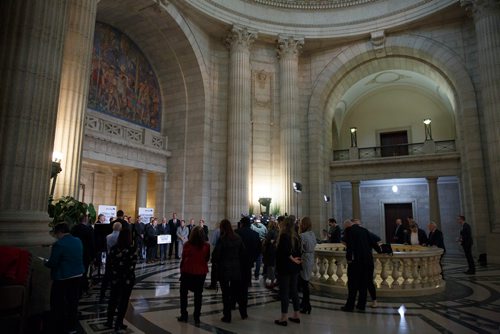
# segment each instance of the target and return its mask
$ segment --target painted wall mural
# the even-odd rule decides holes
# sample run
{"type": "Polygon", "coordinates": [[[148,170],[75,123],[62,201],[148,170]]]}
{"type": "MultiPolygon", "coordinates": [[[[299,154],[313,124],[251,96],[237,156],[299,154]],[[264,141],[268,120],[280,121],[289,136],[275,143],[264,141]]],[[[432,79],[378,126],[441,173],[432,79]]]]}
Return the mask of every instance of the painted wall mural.
{"type": "Polygon", "coordinates": [[[161,105],[159,85],[152,68],[148,61],[132,40],[127,36],[111,26],[97,22],[95,30],[88,107],[94,110],[155,130],[159,131],[161,123],[161,105]]]}

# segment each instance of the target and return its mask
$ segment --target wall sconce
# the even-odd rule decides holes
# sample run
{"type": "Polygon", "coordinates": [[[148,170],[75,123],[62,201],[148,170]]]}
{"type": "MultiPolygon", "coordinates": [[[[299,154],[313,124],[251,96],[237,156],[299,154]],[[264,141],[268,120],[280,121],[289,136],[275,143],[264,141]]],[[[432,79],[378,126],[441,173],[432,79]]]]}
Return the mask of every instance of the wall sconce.
{"type": "Polygon", "coordinates": [[[330,202],[330,197],[325,194],[323,196],[325,204],[326,203],[330,202]]]}
{"type": "Polygon", "coordinates": [[[351,147],[357,147],[357,128],[355,127],[351,127],[350,130],[351,143],[351,147]]]}
{"type": "Polygon", "coordinates": [[[429,118],[425,118],[423,122],[424,123],[425,131],[425,141],[432,140],[433,140],[432,137],[431,123],[431,119],[429,118]]]}

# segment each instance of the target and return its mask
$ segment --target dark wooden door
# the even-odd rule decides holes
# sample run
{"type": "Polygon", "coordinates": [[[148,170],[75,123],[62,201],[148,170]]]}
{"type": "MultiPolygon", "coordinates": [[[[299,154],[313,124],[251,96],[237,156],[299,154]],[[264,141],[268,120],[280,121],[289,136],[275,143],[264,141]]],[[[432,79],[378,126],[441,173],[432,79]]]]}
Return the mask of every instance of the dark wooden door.
{"type": "Polygon", "coordinates": [[[406,225],[406,217],[413,217],[412,203],[392,203],[388,204],[384,204],[385,220],[385,232],[386,242],[392,242],[393,234],[395,230],[396,226],[395,220],[399,218],[402,219],[403,225],[406,225]]]}
{"type": "Polygon", "coordinates": [[[381,157],[393,156],[408,155],[408,138],[407,131],[396,131],[392,132],[380,133],[381,153],[381,157]]]}

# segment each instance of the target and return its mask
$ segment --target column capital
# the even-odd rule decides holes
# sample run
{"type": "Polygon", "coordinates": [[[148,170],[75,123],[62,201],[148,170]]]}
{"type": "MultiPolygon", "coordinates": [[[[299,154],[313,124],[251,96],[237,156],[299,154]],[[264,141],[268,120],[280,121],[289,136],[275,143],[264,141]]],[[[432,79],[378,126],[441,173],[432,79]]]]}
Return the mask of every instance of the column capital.
{"type": "Polygon", "coordinates": [[[304,44],[304,38],[300,37],[297,37],[280,35],[279,34],[277,43],[278,53],[278,58],[284,59],[294,57],[298,57],[302,48],[304,44]]]}
{"type": "Polygon", "coordinates": [[[258,36],[257,31],[250,30],[247,28],[242,26],[234,25],[225,40],[226,47],[231,51],[235,51],[248,52],[251,45],[255,40],[258,36]]]}
{"type": "Polygon", "coordinates": [[[439,177],[437,176],[427,176],[426,179],[429,183],[431,182],[435,182],[433,183],[437,182],[437,181],[439,177]]]}
{"type": "Polygon", "coordinates": [[[352,186],[359,186],[361,181],[359,180],[351,180],[350,182],[352,186]]]}
{"type": "Polygon", "coordinates": [[[496,0],[460,0],[460,5],[465,8],[466,11],[475,19],[477,19],[488,16],[500,15],[500,1],[496,0]]]}

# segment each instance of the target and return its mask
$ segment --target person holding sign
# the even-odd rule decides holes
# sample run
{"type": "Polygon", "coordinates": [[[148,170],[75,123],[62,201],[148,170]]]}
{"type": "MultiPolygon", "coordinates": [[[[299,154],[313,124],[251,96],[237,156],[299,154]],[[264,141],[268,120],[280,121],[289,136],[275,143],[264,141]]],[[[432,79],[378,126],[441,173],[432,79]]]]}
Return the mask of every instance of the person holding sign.
{"type": "Polygon", "coordinates": [[[146,249],[146,263],[148,264],[152,263],[156,260],[157,252],[157,237],[158,233],[157,224],[157,219],[152,216],[150,223],[146,225],[145,232],[145,239],[146,249]]]}
{"type": "MultiPolygon", "coordinates": [[[[171,235],[171,232],[170,227],[167,221],[166,217],[163,217],[162,222],[158,227],[158,235],[171,235]]],[[[160,245],[159,243],[160,253],[160,264],[162,264],[166,261],[167,255],[167,249],[170,245],[167,243],[161,243],[160,245]]]]}

